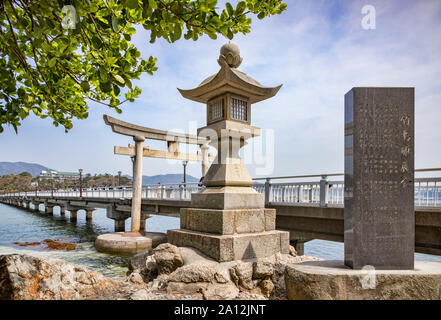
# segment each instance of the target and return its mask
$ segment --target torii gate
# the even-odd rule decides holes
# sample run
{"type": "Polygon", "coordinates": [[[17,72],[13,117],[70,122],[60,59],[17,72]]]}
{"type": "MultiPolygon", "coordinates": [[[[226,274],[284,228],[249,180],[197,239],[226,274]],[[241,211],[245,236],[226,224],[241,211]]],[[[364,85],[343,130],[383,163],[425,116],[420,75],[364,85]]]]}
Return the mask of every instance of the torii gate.
{"type": "Polygon", "coordinates": [[[171,132],[141,126],[122,121],[107,115],[102,116],[106,124],[111,126],[113,132],[128,136],[132,136],[135,142],[135,146],[124,147],[114,146],[114,153],[120,155],[125,155],[134,157],[133,168],[133,189],[131,213],[131,232],[140,232],[141,212],[142,180],[142,157],[147,157],[193,161],[201,161],[202,165],[202,176],[205,176],[209,166],[209,162],[213,161],[214,157],[208,153],[208,146],[209,140],[204,137],[199,137],[196,135],[171,132]],[[160,150],[152,150],[148,147],[144,147],[143,144],[146,139],[167,141],[168,151],[160,150]],[[184,153],[179,152],[179,143],[199,145],[201,152],[196,154],[184,153]]]}

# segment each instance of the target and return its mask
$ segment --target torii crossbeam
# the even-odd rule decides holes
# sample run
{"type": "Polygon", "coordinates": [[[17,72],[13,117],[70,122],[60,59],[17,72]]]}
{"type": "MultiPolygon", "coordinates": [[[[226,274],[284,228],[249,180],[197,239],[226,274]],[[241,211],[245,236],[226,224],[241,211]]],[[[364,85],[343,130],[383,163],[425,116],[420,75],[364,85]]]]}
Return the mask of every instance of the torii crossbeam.
{"type": "Polygon", "coordinates": [[[201,161],[202,165],[202,175],[204,176],[208,169],[209,162],[213,161],[214,157],[208,153],[208,146],[209,140],[204,137],[199,137],[196,135],[179,133],[161,130],[145,127],[122,121],[107,115],[103,116],[105,123],[111,127],[113,132],[124,135],[133,137],[136,146],[129,145],[128,147],[114,146],[114,153],[120,155],[125,155],[134,157],[133,168],[133,190],[131,214],[131,232],[140,232],[141,214],[142,176],[142,157],[147,157],[193,161],[201,161]],[[143,144],[146,139],[165,141],[167,142],[168,150],[152,150],[148,147],[144,147],[143,144]],[[201,149],[201,153],[193,154],[179,152],[179,143],[199,145],[201,149]]]}

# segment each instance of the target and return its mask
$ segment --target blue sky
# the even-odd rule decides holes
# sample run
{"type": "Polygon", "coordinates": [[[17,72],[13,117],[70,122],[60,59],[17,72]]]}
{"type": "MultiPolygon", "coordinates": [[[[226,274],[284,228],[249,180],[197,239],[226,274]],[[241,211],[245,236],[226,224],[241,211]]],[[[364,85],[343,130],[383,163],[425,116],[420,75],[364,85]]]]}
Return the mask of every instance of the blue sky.
{"type": "MultiPolygon", "coordinates": [[[[441,0],[399,1],[353,1],[321,0],[299,1],[287,0],[288,8],[282,15],[260,20],[253,18],[252,33],[246,36],[237,35],[233,41],[240,47],[243,60],[240,69],[267,86],[284,85],[276,97],[252,106],[252,124],[262,128],[264,134],[274,132],[274,169],[268,175],[286,175],[343,172],[343,95],[354,86],[411,86],[416,88],[416,119],[415,156],[417,168],[441,167],[441,0]],[[376,30],[366,30],[361,27],[361,8],[367,4],[376,8],[376,30]]],[[[96,173],[121,171],[131,174],[131,163],[128,157],[113,155],[113,146],[132,143],[128,137],[116,135],[103,123],[102,114],[108,114],[129,122],[160,129],[196,133],[196,128],[205,125],[205,105],[183,99],[176,88],[192,89],[208,76],[217,72],[219,49],[227,40],[222,37],[215,41],[205,37],[196,42],[183,40],[170,44],[160,40],[151,46],[147,31],[139,30],[134,41],[145,57],[152,55],[158,58],[158,70],[153,77],[145,75],[136,83],[144,91],[136,102],[124,104],[121,116],[101,105],[91,102],[89,119],[74,122],[74,127],[67,135],[62,128],[55,128],[49,119],[41,120],[32,116],[25,120],[17,136],[11,127],[0,135],[0,161],[24,161],[38,163],[60,170],[74,171],[81,167],[87,172],[96,173]]],[[[182,172],[182,165],[178,162],[145,158],[143,174],[148,175],[182,172]]],[[[262,164],[246,163],[252,176],[258,176],[262,164]]],[[[200,176],[200,165],[189,164],[189,174],[200,176]]],[[[152,148],[165,148],[165,144],[154,142],[147,144],[152,148]]]]}

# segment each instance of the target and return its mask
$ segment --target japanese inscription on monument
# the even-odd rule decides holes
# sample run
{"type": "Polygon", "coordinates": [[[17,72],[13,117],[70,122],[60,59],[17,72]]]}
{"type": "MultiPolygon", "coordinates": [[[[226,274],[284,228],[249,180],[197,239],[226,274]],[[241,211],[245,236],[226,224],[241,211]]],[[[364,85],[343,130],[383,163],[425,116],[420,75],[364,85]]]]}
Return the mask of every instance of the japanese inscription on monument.
{"type": "Polygon", "coordinates": [[[355,269],[359,269],[367,265],[371,265],[378,269],[413,269],[414,259],[414,88],[354,88],[345,95],[345,228],[344,236],[345,246],[345,264],[355,269]]]}

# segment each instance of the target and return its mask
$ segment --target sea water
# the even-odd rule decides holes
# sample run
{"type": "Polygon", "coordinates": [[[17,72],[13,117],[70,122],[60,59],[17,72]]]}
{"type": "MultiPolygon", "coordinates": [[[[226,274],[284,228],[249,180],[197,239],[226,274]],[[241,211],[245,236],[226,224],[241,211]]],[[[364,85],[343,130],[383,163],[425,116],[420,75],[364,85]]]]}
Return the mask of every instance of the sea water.
{"type": "MultiPolygon", "coordinates": [[[[15,253],[27,254],[39,257],[59,258],[85,267],[89,269],[101,272],[110,278],[123,278],[127,271],[127,257],[96,252],[93,244],[98,235],[115,231],[113,220],[107,218],[105,209],[98,209],[93,212],[93,222],[86,222],[84,210],[79,210],[77,222],[70,222],[68,210],[65,216],[60,215],[59,207],[54,207],[54,216],[49,216],[43,212],[44,206],[40,205],[40,212],[35,212],[7,205],[0,203],[0,255],[15,253]],[[31,246],[23,247],[13,243],[40,242],[47,238],[77,244],[76,250],[70,251],[47,250],[44,246],[31,246]]],[[[313,240],[305,243],[305,254],[329,260],[335,259],[343,260],[343,243],[319,240],[313,240]]],[[[179,218],[160,216],[154,216],[146,220],[146,230],[154,232],[165,232],[169,229],[179,229],[179,218]]],[[[421,254],[415,253],[415,260],[437,261],[441,262],[441,256],[421,254]]],[[[130,219],[126,219],[126,230],[130,230],[130,219]]]]}

